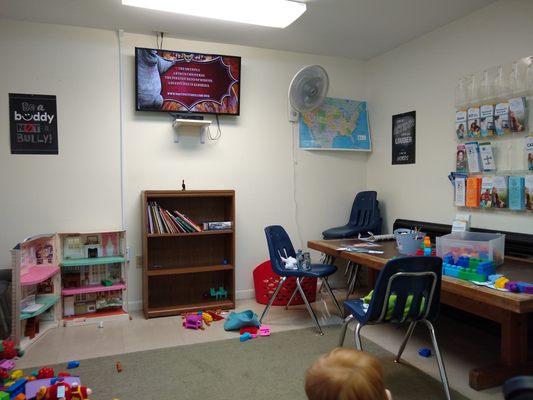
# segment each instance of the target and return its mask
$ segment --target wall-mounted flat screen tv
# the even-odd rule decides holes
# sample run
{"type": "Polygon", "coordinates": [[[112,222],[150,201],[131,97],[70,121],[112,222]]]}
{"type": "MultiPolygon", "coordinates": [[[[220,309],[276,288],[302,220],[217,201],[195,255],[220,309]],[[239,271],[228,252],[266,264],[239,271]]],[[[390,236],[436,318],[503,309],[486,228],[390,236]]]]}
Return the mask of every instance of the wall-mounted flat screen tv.
{"type": "Polygon", "coordinates": [[[136,111],[155,111],[177,113],[197,113],[231,115],[239,115],[240,109],[241,58],[236,56],[230,56],[144,48],[136,48],[136,111]]]}

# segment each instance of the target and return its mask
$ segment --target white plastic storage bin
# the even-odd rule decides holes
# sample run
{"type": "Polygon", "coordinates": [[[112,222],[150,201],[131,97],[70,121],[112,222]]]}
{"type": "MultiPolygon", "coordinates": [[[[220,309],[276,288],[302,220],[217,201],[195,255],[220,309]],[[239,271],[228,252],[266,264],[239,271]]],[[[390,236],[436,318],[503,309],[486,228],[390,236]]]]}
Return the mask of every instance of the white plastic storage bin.
{"type": "Polygon", "coordinates": [[[504,262],[505,234],[499,234],[476,232],[457,232],[436,238],[436,248],[437,256],[444,257],[451,254],[456,259],[461,256],[466,256],[492,260],[496,266],[500,265],[504,262]]]}

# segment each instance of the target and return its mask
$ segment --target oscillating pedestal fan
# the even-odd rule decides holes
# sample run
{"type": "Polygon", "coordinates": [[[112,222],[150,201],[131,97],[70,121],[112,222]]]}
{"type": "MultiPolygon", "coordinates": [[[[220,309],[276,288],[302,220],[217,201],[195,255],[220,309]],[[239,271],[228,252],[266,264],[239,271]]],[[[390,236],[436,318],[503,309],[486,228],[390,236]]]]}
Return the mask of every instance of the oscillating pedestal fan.
{"type": "Polygon", "coordinates": [[[288,97],[289,101],[289,122],[297,122],[299,118],[299,113],[311,111],[322,104],[327,94],[329,86],[329,78],[325,69],[318,65],[311,65],[303,68],[294,76],[289,87],[288,97]]]}

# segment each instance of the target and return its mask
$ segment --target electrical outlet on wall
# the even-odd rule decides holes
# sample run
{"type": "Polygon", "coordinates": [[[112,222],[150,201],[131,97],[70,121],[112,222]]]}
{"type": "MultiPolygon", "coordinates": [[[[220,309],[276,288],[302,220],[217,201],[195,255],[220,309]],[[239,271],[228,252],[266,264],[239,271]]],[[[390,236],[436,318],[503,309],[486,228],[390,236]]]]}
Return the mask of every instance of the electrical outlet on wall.
{"type": "Polygon", "coordinates": [[[137,255],[136,258],[136,267],[138,268],[142,268],[142,262],[143,264],[142,255],[137,255]]]}

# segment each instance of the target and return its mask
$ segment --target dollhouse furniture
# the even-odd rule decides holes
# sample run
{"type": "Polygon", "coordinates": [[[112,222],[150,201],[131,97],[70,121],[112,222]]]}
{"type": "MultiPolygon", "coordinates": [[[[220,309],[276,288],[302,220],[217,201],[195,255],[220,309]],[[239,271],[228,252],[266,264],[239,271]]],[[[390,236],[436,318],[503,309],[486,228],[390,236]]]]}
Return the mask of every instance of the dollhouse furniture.
{"type": "Polygon", "coordinates": [[[142,192],[143,259],[143,304],[145,318],[173,315],[209,309],[234,309],[235,289],[235,196],[234,190],[182,191],[155,191],[151,190],[142,192]],[[154,203],[170,212],[177,211],[184,214],[199,226],[204,222],[221,221],[232,221],[231,229],[217,230],[206,230],[184,233],[150,233],[149,224],[152,217],[149,205],[154,203]],[[227,290],[227,298],[212,298],[203,294],[210,293],[210,288],[216,288],[221,286],[227,290]]]}
{"type": "Polygon", "coordinates": [[[75,233],[62,233],[58,234],[60,246],[62,250],[60,263],[62,283],[63,322],[65,326],[89,323],[99,323],[104,320],[129,318],[127,310],[126,260],[124,256],[125,252],[125,231],[107,231],[105,232],[75,233]]]}
{"type": "Polygon", "coordinates": [[[59,325],[60,315],[60,279],[58,261],[58,241],[56,235],[41,235],[27,239],[15,247],[12,251],[12,293],[12,323],[11,338],[23,350],[51,329],[59,325]]]}

